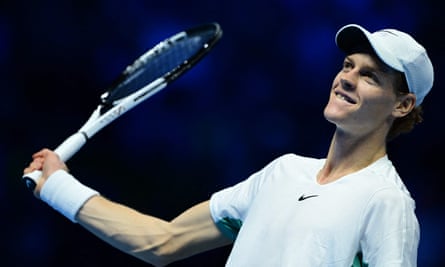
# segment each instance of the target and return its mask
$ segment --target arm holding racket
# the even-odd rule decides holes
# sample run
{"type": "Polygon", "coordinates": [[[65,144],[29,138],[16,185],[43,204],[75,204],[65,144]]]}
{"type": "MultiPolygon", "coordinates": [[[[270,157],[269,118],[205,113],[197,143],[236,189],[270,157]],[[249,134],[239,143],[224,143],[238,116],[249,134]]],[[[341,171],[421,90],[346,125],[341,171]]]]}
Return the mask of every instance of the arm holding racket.
{"type": "MultiPolygon", "coordinates": [[[[231,243],[229,239],[222,234],[213,221],[210,214],[209,203],[205,201],[189,209],[181,214],[170,222],[148,215],[140,213],[135,210],[111,201],[97,194],[87,197],[72,219],[101,239],[124,252],[156,266],[162,266],[175,261],[195,254],[231,243]]],[[[37,170],[42,171],[42,177],[38,182],[34,192],[37,197],[42,197],[41,193],[48,195],[47,182],[54,183],[55,176],[65,175],[68,180],[74,179],[66,173],[67,167],[57,154],[49,150],[45,149],[33,155],[34,160],[24,172],[28,173],[37,170]]],[[[78,197],[80,191],[95,192],[82,185],[75,184],[76,189],[74,193],[78,197]]],[[[62,195],[66,198],[72,195],[67,188],[58,188],[64,192],[55,192],[57,202],[57,195],[62,195]]],[[[45,196],[45,198],[51,199],[52,197],[45,196]]]]}
{"type": "Polygon", "coordinates": [[[64,162],[71,158],[93,135],[120,116],[160,90],[179,77],[205,56],[221,37],[222,32],[217,22],[199,26],[176,34],[158,44],[138,58],[133,64],[129,65],[108,90],[101,97],[101,102],[85,124],[73,135],[68,138],[54,151],[45,149],[33,155],[33,161],[24,171],[23,179],[34,194],[73,222],[77,222],[108,243],[132,255],[157,266],[162,266],[168,263],[194,254],[230,243],[222,234],[212,220],[207,202],[196,205],[169,222],[141,213],[103,198],[98,192],[82,184],[68,172],[64,162]]]}

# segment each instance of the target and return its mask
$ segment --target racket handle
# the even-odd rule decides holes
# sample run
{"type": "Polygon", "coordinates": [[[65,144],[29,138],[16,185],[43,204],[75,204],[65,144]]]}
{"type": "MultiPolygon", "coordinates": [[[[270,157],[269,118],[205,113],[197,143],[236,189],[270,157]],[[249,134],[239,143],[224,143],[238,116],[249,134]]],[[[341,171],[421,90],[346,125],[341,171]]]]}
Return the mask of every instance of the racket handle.
{"type": "MultiPolygon", "coordinates": [[[[82,132],[77,132],[65,140],[62,144],[57,147],[54,151],[60,158],[64,162],[70,159],[73,155],[79,151],[81,147],[85,144],[88,138],[87,135],[82,132]]],[[[42,172],[38,170],[33,171],[33,172],[25,174],[22,178],[27,188],[34,192],[35,188],[40,178],[41,178],[42,172]]]]}
{"type": "Polygon", "coordinates": [[[88,137],[85,133],[81,132],[77,132],[65,140],[62,144],[57,147],[54,151],[60,158],[61,160],[65,162],[68,160],[81,149],[88,139],[88,137]]]}

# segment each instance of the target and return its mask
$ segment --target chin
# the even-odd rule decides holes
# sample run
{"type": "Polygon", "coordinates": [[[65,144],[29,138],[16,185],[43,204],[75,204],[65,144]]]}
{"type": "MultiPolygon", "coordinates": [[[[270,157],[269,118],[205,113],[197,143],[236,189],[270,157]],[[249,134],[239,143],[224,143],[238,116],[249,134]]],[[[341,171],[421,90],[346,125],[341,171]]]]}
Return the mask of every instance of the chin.
{"type": "Polygon", "coordinates": [[[346,115],[344,111],[334,107],[328,105],[325,108],[323,112],[323,114],[326,120],[332,123],[336,124],[344,120],[346,115]]]}

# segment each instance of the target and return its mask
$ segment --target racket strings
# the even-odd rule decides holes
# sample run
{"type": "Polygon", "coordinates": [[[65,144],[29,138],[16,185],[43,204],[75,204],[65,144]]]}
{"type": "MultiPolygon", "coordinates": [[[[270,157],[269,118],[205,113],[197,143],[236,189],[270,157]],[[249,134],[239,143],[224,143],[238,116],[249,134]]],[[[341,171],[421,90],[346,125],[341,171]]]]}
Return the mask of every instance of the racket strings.
{"type": "Polygon", "coordinates": [[[106,92],[101,97],[101,103],[99,113],[103,114],[121,103],[131,95],[135,94],[133,98],[138,99],[155,92],[159,89],[161,84],[167,84],[174,80],[181,75],[195,64],[215,45],[222,35],[222,31],[218,23],[209,23],[179,33],[159,43],[141,56],[132,64],[128,66],[122,74],[114,81],[106,92]]]}
{"type": "Polygon", "coordinates": [[[194,36],[186,36],[180,39],[173,41],[165,41],[160,45],[156,46],[154,51],[152,50],[146,53],[141,60],[138,60],[125,71],[117,82],[115,86],[102,96],[102,101],[104,105],[114,105],[115,102],[135,92],[160,77],[164,77],[173,73],[182,68],[183,65],[187,65],[200,51],[207,48],[207,43],[212,34],[208,33],[203,36],[202,35],[194,36]]]}

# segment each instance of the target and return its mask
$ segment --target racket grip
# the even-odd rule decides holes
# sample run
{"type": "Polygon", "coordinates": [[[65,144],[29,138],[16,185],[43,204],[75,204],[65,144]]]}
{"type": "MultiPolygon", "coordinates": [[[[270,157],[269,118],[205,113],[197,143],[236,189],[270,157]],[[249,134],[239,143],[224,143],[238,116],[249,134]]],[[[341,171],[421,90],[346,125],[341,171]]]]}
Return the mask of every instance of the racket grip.
{"type": "MultiPolygon", "coordinates": [[[[57,147],[54,151],[60,158],[64,162],[70,159],[73,155],[79,151],[81,147],[85,144],[88,138],[87,135],[82,132],[77,132],[65,140],[62,144],[57,147]]],[[[42,174],[42,172],[38,170],[33,171],[33,172],[25,174],[22,178],[27,188],[33,192],[42,174]]]]}
{"type": "Polygon", "coordinates": [[[65,162],[68,160],[81,149],[86,142],[88,138],[86,134],[82,132],[77,132],[66,139],[62,144],[57,147],[54,151],[60,158],[61,160],[65,162]]]}

